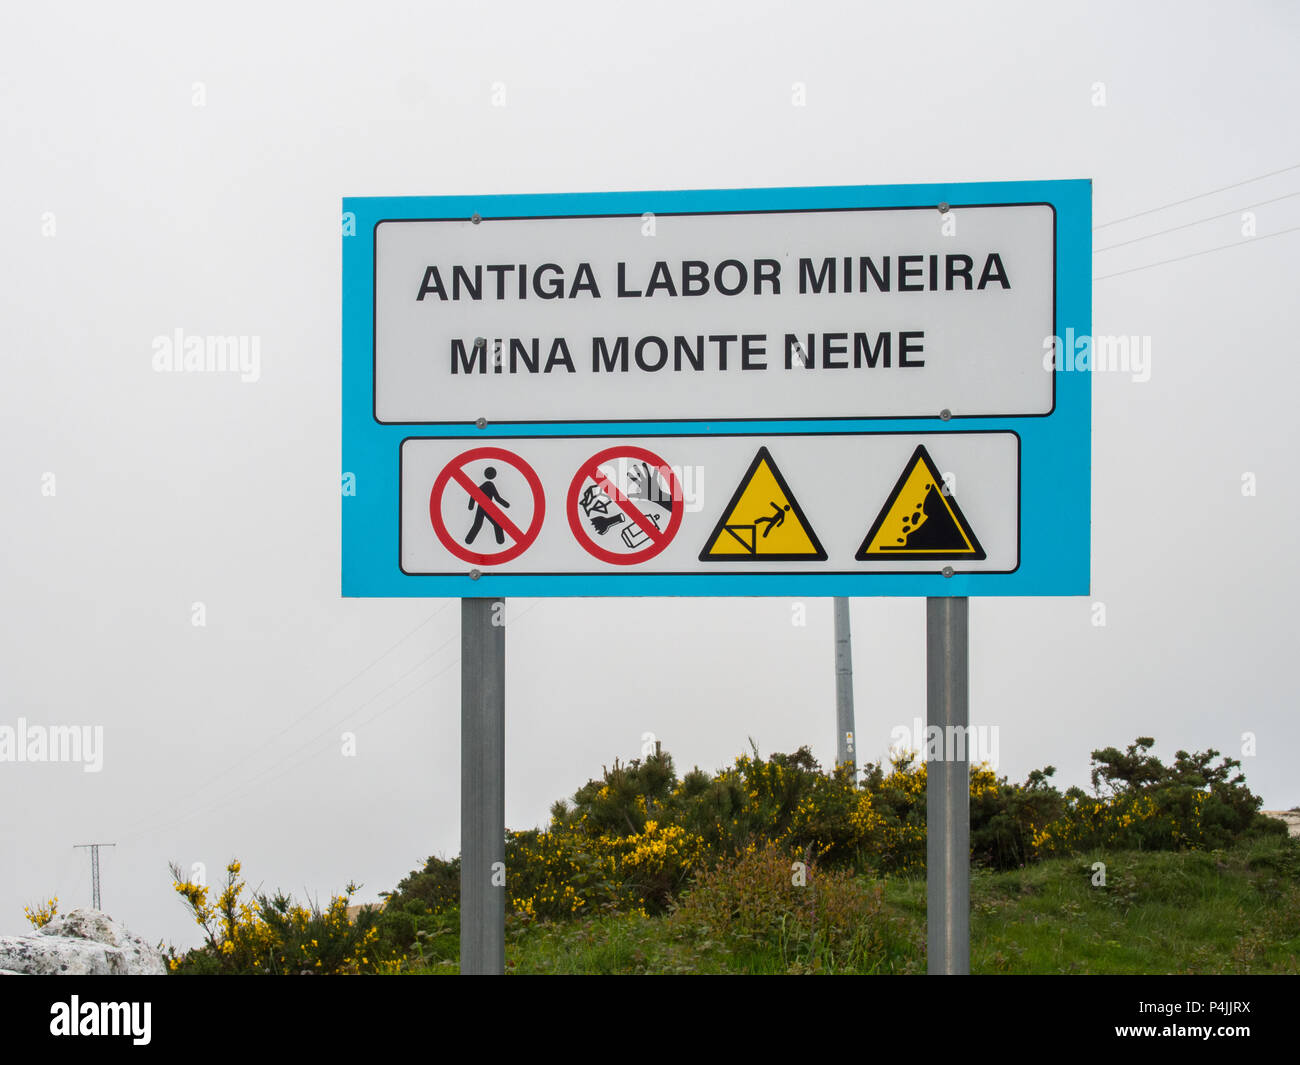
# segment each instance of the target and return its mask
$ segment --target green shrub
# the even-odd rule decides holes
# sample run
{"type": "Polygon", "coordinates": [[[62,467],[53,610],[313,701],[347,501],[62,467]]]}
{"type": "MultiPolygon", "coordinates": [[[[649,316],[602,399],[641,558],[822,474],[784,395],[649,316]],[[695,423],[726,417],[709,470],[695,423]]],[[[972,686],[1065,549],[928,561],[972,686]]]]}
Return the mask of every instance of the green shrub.
{"type": "Polygon", "coordinates": [[[788,850],[770,841],[762,845],[752,843],[741,852],[699,873],[668,921],[674,933],[700,943],[750,943],[780,950],[784,966],[791,972],[892,972],[909,968],[917,951],[895,919],[885,915],[882,885],[868,886],[847,870],[822,869],[810,855],[788,850]]]}
{"type": "Polygon", "coordinates": [[[1220,753],[1213,749],[1194,754],[1179,750],[1170,766],[1148,753],[1155,740],[1141,736],[1123,752],[1111,747],[1093,752],[1091,779],[1095,793],[1092,797],[1076,787],[1068,790],[1063,798],[1063,808],[1057,817],[1033,830],[1033,852],[1036,857],[1073,854],[1092,849],[1174,850],[1222,848],[1242,839],[1286,833],[1283,823],[1258,814],[1262,800],[1248,789],[1238,761],[1227,757],[1214,764],[1220,753]]]}
{"type": "MultiPolygon", "coordinates": [[[[679,778],[669,755],[657,747],[652,756],[607,768],[576,791],[571,802],[556,802],[547,828],[506,833],[507,907],[516,922],[559,921],[610,910],[649,915],[667,912],[698,889],[698,876],[770,847],[807,857],[825,877],[836,871],[878,876],[922,874],[926,855],[926,766],[910,753],[864,767],[856,782],[846,768],[825,772],[807,748],[763,758],[755,748],[714,774],[696,768],[679,778]]],[[[1149,753],[1154,741],[1141,737],[1123,752],[1111,747],[1093,752],[1092,795],[1073,787],[1063,794],[1052,785],[1053,766],[1031,772],[1023,783],[1014,783],[979,764],[969,776],[972,863],[995,870],[1022,868],[1048,856],[1081,854],[1106,849],[1172,850],[1220,848],[1240,839],[1286,832],[1284,826],[1258,814],[1260,799],[1249,791],[1236,763],[1211,750],[1195,754],[1179,751],[1168,766],[1149,753]]],[[[432,936],[448,926],[433,919],[452,911],[458,898],[459,862],[430,858],[424,869],[406,878],[390,896],[380,926],[385,941],[404,954],[422,932],[432,936]]]]}
{"type": "Polygon", "coordinates": [[[401,961],[389,944],[380,942],[377,908],[363,907],[354,922],[349,920],[347,910],[358,885],[348,884],[344,894],[332,897],[327,908],[299,906],[283,893],[253,893],[245,899],[240,863],[233,859],[227,868],[226,882],[215,900],[209,900],[209,887],[188,880],[174,863],[171,867],[174,887],[204,932],[205,944],[185,952],[168,949],[169,970],[184,974],[358,974],[396,971],[401,961]]]}

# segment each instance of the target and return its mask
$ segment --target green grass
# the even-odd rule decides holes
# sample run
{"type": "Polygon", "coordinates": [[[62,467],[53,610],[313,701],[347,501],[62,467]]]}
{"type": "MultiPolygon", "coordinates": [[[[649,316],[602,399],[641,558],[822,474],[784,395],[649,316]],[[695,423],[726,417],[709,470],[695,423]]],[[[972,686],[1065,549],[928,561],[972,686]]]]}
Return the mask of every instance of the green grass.
{"type": "MultiPolygon", "coordinates": [[[[1126,852],[1051,860],[1009,873],[974,872],[971,886],[972,972],[1044,974],[1241,973],[1300,973],[1300,841],[1273,837],[1215,852],[1126,852]],[[1106,862],[1106,885],[1094,886],[1092,864],[1106,862]]],[[[667,918],[613,913],[560,923],[509,926],[507,937],[507,971],[534,974],[736,973],[859,972],[822,952],[812,958],[791,956],[777,928],[769,937],[712,939],[686,936],[667,918]]],[[[890,956],[874,960],[871,971],[925,972],[925,882],[922,878],[886,880],[883,919],[891,923],[890,956]]],[[[416,970],[423,973],[455,973],[454,962],[416,970]]]]}

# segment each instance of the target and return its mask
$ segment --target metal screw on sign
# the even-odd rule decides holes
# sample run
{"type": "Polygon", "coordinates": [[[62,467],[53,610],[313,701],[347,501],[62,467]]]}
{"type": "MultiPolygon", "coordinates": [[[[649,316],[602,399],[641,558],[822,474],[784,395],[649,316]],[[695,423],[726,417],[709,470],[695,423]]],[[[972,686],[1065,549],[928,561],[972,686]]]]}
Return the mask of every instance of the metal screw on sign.
{"type": "Polygon", "coordinates": [[[476,418],[475,424],[478,429],[482,429],[486,428],[487,424],[487,419],[483,417],[476,418]]]}
{"type": "Polygon", "coordinates": [[[482,575],[480,570],[476,569],[471,569],[468,574],[471,580],[477,581],[482,575]]]}
{"type": "Polygon", "coordinates": [[[939,212],[945,214],[950,210],[950,205],[946,202],[941,202],[938,206],[939,212]]]}
{"type": "Polygon", "coordinates": [[[945,421],[950,420],[951,416],[951,412],[949,408],[945,408],[940,411],[939,416],[941,420],[945,421]]]}
{"type": "Polygon", "coordinates": [[[471,217],[471,222],[476,225],[481,223],[482,219],[480,215],[476,211],[471,217]]]}
{"type": "Polygon", "coordinates": [[[946,578],[950,578],[954,575],[954,571],[953,567],[949,566],[945,566],[942,570],[942,576],[946,578]]]}

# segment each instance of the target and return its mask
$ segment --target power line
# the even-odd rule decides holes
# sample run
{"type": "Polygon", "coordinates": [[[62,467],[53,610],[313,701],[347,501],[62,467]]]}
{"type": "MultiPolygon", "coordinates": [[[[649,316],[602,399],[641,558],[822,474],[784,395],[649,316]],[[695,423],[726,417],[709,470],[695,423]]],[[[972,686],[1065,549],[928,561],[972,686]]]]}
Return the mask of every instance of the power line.
{"type": "Polygon", "coordinates": [[[1286,199],[1300,196],[1300,191],[1296,191],[1271,199],[1243,206],[1239,208],[1162,230],[1139,237],[1094,249],[1094,255],[1117,248],[1133,244],[1211,221],[1233,216],[1245,211],[1279,202],[1286,199]]]}
{"type": "MultiPolygon", "coordinates": [[[[305,719],[322,708],[346,688],[366,673],[448,608],[452,602],[448,602],[435,611],[350,678],[339,685],[328,695],[311,706],[263,744],[260,749],[264,751],[305,719]]],[[[247,763],[248,758],[241,758],[231,763],[188,793],[180,802],[184,802],[200,794],[216,782],[247,763]]],[[[373,696],[363,706],[377,698],[408,674],[404,675],[373,696]]],[[[434,656],[445,643],[419,661],[416,667],[434,656]]],[[[132,827],[132,838],[139,833],[133,830],[142,822],[138,819],[132,827]]]]}
{"type": "Polygon", "coordinates": [[[1300,163],[1284,168],[1176,201],[1171,202],[1094,226],[1094,231],[1151,214],[1172,207],[1181,205],[1268,178],[1300,169],[1300,163]]]}
{"type": "MultiPolygon", "coordinates": [[[[323,737],[331,734],[346,717],[362,709],[396,686],[418,669],[429,661],[441,650],[459,638],[458,634],[450,638],[422,658],[398,677],[357,707],[349,709],[342,719],[332,724],[302,744],[291,750],[285,757],[289,757],[313,745],[323,737]]],[[[226,797],[242,794],[248,786],[278,767],[277,762],[272,764],[255,773],[254,776],[236,784],[234,790],[228,793],[226,797]]],[[[238,760],[221,773],[210,779],[209,784],[236,769],[245,767],[250,760],[250,756],[238,760]]],[[[127,839],[133,839],[155,829],[149,826],[142,829],[137,827],[142,823],[137,821],[128,835],[127,839]]],[[[191,792],[182,802],[186,802],[201,797],[205,786],[191,792]]],[[[202,809],[211,808],[210,804],[202,809]]]]}
{"type": "Polygon", "coordinates": [[[287,725],[268,742],[274,742],[307,717],[333,698],[341,691],[389,655],[393,651],[436,617],[450,607],[451,601],[445,603],[437,610],[395,643],[387,650],[347,681],[340,685],[330,694],[287,725]]]}
{"type": "MultiPolygon", "coordinates": [[[[287,764],[272,764],[210,802],[163,824],[148,827],[137,832],[135,836],[164,831],[211,811],[244,794],[255,785],[274,781],[301,765],[317,752],[311,749],[331,732],[327,730],[310,740],[292,753],[305,755],[287,764]],[[275,774],[268,778],[269,773],[275,774]]],[[[457,659],[359,725],[363,725],[405,701],[429,685],[440,676],[458,663],[457,659]]]]}
{"type": "Polygon", "coordinates": [[[1238,248],[1290,233],[1300,231],[1300,225],[1273,233],[1246,239],[1240,241],[1211,248],[1125,270],[1117,271],[1110,274],[1097,276],[1092,279],[1097,281],[1123,275],[1193,258],[1232,248],[1238,248]]]}
{"type": "MultiPolygon", "coordinates": [[[[329,726],[290,752],[288,756],[305,755],[286,764],[282,763],[267,766],[215,800],[175,819],[162,824],[149,825],[133,832],[126,838],[133,839],[145,834],[164,830],[207,812],[244,793],[255,784],[277,780],[302,764],[317,752],[310,750],[323,739],[329,738],[345,718],[329,726]],[[275,774],[267,779],[267,773],[275,774]]],[[[460,663],[458,654],[454,659],[413,689],[358,723],[355,727],[359,728],[372,722],[398,706],[460,663]]],[[[437,646],[435,650],[381,691],[348,713],[356,713],[404,679],[448,645],[459,638],[459,633],[437,646]]],[[[536,609],[536,603],[521,612],[512,625],[536,609]]]]}
{"type": "Polygon", "coordinates": [[[117,843],[92,843],[81,845],[74,845],[73,849],[89,848],[91,854],[92,884],[92,908],[102,913],[101,900],[99,852],[100,846],[115,847],[117,843]]]}

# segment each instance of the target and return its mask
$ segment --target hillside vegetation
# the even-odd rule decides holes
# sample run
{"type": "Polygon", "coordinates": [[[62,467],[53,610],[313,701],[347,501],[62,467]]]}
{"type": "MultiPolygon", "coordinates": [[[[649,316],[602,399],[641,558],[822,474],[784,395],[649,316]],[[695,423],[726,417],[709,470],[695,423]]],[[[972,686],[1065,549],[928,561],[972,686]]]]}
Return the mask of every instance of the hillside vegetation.
{"type": "MultiPolygon", "coordinates": [[[[679,777],[669,754],[657,748],[652,756],[608,768],[553,807],[547,828],[506,833],[508,965],[518,972],[924,972],[925,765],[910,755],[866,767],[857,778],[845,768],[825,772],[805,749],[764,758],[755,750],[714,774],[696,768],[679,777]]],[[[1279,821],[1262,816],[1237,762],[1214,751],[1177,753],[1168,765],[1151,753],[1154,740],[1142,736],[1126,748],[1093,751],[1090,791],[1054,788],[1050,765],[1015,784],[982,765],[971,772],[972,950],[976,971],[1023,972],[1295,971],[1300,947],[1300,848],[1279,821]]],[[[237,863],[221,896],[208,907],[205,890],[177,879],[177,888],[209,932],[206,946],[172,958],[177,972],[455,972],[458,961],[459,860],[431,857],[353,923],[341,917],[353,887],[322,912],[298,906],[282,896],[241,901],[237,863]]]]}

